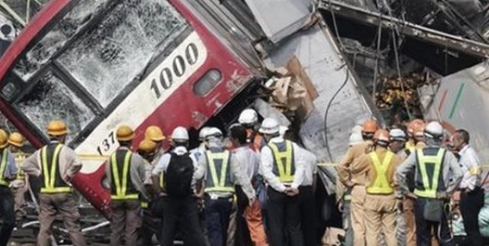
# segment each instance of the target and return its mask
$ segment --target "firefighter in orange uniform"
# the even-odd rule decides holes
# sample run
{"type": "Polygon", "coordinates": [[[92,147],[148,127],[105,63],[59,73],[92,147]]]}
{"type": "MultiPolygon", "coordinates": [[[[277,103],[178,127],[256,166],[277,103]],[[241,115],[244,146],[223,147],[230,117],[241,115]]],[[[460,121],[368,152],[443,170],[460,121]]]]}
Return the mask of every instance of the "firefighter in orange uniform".
{"type": "Polygon", "coordinates": [[[24,196],[26,191],[28,190],[26,176],[22,170],[22,162],[25,160],[26,156],[21,150],[24,144],[24,138],[19,132],[15,132],[10,135],[8,142],[10,145],[10,151],[15,157],[15,161],[17,165],[18,171],[17,175],[15,180],[10,183],[11,190],[14,197],[15,205],[14,207],[15,211],[15,218],[17,226],[20,226],[22,222],[25,218],[27,214],[25,210],[26,204],[24,196]]]}
{"type": "Polygon", "coordinates": [[[354,244],[356,246],[361,246],[365,245],[364,205],[363,205],[366,193],[365,187],[367,180],[367,175],[365,171],[359,172],[353,172],[352,170],[356,169],[354,166],[359,157],[369,152],[372,148],[373,143],[372,141],[374,134],[378,129],[378,124],[375,120],[369,119],[363,124],[362,131],[363,142],[352,146],[349,148],[345,156],[338,165],[338,176],[340,181],[347,189],[351,189],[351,221],[353,230],[354,244]]]}
{"type": "Polygon", "coordinates": [[[396,229],[396,219],[397,201],[395,193],[394,177],[395,171],[399,163],[397,156],[387,148],[389,144],[389,134],[386,130],[380,129],[374,134],[374,148],[372,152],[359,158],[358,163],[351,172],[366,172],[368,176],[368,180],[366,188],[366,196],[364,204],[366,246],[378,246],[381,233],[384,235],[387,246],[397,246],[396,229]]]}
{"type": "Polygon", "coordinates": [[[130,148],[135,135],[132,129],[128,126],[123,125],[118,128],[116,132],[116,138],[120,146],[110,157],[106,165],[106,175],[111,187],[111,210],[112,208],[110,246],[118,246],[122,245],[122,240],[125,236],[126,245],[136,245],[138,235],[138,231],[141,226],[142,221],[139,213],[140,209],[140,199],[148,201],[149,199],[144,186],[145,172],[145,162],[140,155],[131,151],[130,148]]]}
{"type": "Polygon", "coordinates": [[[82,164],[73,150],[64,145],[68,131],[66,125],[63,121],[55,120],[48,124],[47,132],[50,137],[50,143],[45,146],[26,159],[22,165],[24,172],[29,175],[36,176],[40,176],[42,181],[41,192],[39,197],[40,211],[39,215],[40,227],[37,242],[37,246],[45,246],[50,245],[51,228],[58,212],[62,215],[64,224],[69,233],[73,246],[85,246],[86,244],[81,231],[81,227],[79,222],[80,218],[76,202],[73,195],[73,188],[69,182],[75,174],[81,170],[82,164]]]}

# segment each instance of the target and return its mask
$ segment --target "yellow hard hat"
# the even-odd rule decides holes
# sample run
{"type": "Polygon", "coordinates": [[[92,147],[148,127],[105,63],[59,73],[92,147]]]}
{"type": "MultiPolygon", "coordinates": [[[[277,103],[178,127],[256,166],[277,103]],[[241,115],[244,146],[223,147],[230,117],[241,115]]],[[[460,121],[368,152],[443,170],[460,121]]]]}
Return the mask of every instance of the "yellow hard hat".
{"type": "Polygon", "coordinates": [[[11,134],[8,140],[8,143],[16,147],[21,148],[24,144],[25,139],[24,138],[20,133],[16,132],[15,132],[11,134]]]}
{"type": "Polygon", "coordinates": [[[123,125],[119,127],[116,132],[116,139],[119,141],[129,141],[133,139],[135,135],[133,131],[130,127],[126,125],[123,125]]]}
{"type": "Polygon", "coordinates": [[[5,148],[8,144],[8,135],[6,131],[2,129],[0,129],[0,148],[5,148]]]}
{"type": "Polygon", "coordinates": [[[65,123],[63,121],[59,120],[52,120],[48,125],[47,129],[47,133],[52,136],[59,136],[66,135],[68,131],[67,132],[67,127],[65,123]]]}
{"type": "Polygon", "coordinates": [[[138,147],[138,151],[140,151],[148,153],[154,152],[156,148],[156,143],[149,139],[143,139],[145,140],[141,141],[138,147]]]}
{"type": "Polygon", "coordinates": [[[145,138],[154,141],[161,141],[165,140],[165,137],[161,129],[157,126],[152,125],[147,128],[145,134],[145,138]]]}

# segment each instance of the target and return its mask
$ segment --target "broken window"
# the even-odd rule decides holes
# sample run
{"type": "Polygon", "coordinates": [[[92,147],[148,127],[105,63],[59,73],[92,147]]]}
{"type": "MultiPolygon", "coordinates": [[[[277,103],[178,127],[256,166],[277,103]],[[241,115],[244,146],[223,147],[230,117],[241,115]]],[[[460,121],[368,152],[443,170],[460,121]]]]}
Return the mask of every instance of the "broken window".
{"type": "Polygon", "coordinates": [[[52,119],[59,119],[63,120],[67,123],[70,132],[68,141],[77,134],[94,119],[95,115],[83,102],[78,96],[74,93],[58,78],[52,72],[48,72],[42,76],[34,87],[20,100],[16,104],[20,112],[23,112],[24,114],[39,131],[44,132],[47,125],[52,119]]]}
{"type": "Polygon", "coordinates": [[[166,1],[156,0],[124,0],[117,5],[97,27],[87,33],[69,50],[60,57],[59,61],[86,90],[104,107],[110,104],[117,95],[131,82],[144,72],[146,66],[159,51],[164,49],[176,36],[182,32],[187,25],[184,18],[166,1]]]}

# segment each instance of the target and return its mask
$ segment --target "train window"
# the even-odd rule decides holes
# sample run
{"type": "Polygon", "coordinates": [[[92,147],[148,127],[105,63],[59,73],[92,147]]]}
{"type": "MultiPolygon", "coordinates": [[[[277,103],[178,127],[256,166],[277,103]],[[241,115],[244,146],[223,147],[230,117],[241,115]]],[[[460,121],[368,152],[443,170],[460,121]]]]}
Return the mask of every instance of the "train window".
{"type": "Polygon", "coordinates": [[[14,70],[24,81],[28,80],[46,64],[47,64],[52,56],[63,47],[68,40],[73,37],[80,28],[89,21],[94,11],[110,0],[79,0],[76,4],[60,21],[56,21],[51,30],[49,30],[39,42],[21,57],[14,70]]]}
{"type": "Polygon", "coordinates": [[[106,18],[93,29],[80,38],[75,45],[60,57],[58,61],[90,94],[104,107],[108,106],[119,93],[131,82],[138,78],[144,71],[150,61],[155,56],[179,34],[184,30],[187,25],[184,18],[166,1],[154,0],[137,1],[133,0],[121,0],[119,4],[108,14],[106,18]]]}
{"type": "MultiPolygon", "coordinates": [[[[81,99],[66,86],[66,85],[50,71],[39,79],[34,87],[15,104],[24,115],[30,120],[33,125],[43,132],[45,127],[51,119],[62,119],[68,123],[70,132],[75,133],[79,133],[95,116],[93,112],[83,103],[81,99]]],[[[72,133],[69,135],[75,137],[72,133]]]]}
{"type": "Polygon", "coordinates": [[[204,74],[194,85],[193,90],[196,95],[202,96],[206,94],[212,90],[221,80],[222,78],[222,74],[219,70],[215,69],[211,69],[204,74]]]}

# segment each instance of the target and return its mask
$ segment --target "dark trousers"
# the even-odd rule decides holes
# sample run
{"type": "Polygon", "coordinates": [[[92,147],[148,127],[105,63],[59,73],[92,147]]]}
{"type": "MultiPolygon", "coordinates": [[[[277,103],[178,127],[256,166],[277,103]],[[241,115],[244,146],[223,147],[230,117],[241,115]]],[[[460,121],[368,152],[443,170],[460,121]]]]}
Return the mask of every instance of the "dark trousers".
{"type": "Polygon", "coordinates": [[[166,246],[172,246],[178,228],[183,234],[183,240],[185,245],[200,246],[204,246],[204,238],[199,223],[199,219],[197,198],[192,196],[181,198],[167,196],[162,198],[163,206],[163,221],[161,241],[160,244],[166,246]]]}
{"type": "Polygon", "coordinates": [[[248,198],[243,191],[241,187],[242,186],[236,186],[237,206],[237,213],[236,220],[237,224],[236,233],[236,246],[248,246],[252,245],[252,243],[250,233],[246,219],[244,215],[245,210],[248,206],[249,204],[249,200],[248,198]]]}
{"type": "Polygon", "coordinates": [[[460,202],[460,209],[462,214],[464,227],[466,233],[467,233],[468,245],[475,246],[482,246],[482,237],[479,228],[478,218],[480,210],[484,205],[484,192],[482,188],[476,187],[473,191],[469,192],[462,192],[460,202]]]}
{"type": "Polygon", "coordinates": [[[316,236],[317,228],[316,211],[314,195],[312,186],[300,186],[299,189],[300,206],[301,226],[302,231],[304,239],[305,246],[317,246],[318,242],[317,241],[317,234],[316,236]]]}
{"type": "MultiPolygon", "coordinates": [[[[141,241],[140,239],[141,246],[148,246],[153,245],[152,239],[154,234],[158,240],[159,241],[160,241],[161,233],[160,234],[161,228],[161,221],[159,218],[155,218],[152,213],[152,209],[146,209],[142,209],[142,214],[143,218],[140,233],[141,241]]],[[[150,208],[152,207],[152,204],[150,204],[150,208]]]]}
{"type": "Polygon", "coordinates": [[[437,223],[424,220],[424,208],[427,200],[423,198],[418,198],[415,202],[415,214],[416,226],[417,246],[431,246],[431,232],[434,231],[437,238],[440,246],[453,246],[453,240],[451,236],[450,231],[448,226],[447,213],[443,214],[441,223],[437,223]]]}
{"type": "Polygon", "coordinates": [[[0,246],[6,246],[8,242],[14,227],[15,227],[15,221],[14,200],[11,191],[8,187],[4,186],[0,186],[0,218],[4,219],[0,231],[0,246]]]}
{"type": "Polygon", "coordinates": [[[205,194],[205,212],[206,226],[209,239],[211,246],[224,246],[227,240],[227,232],[229,224],[232,206],[233,198],[223,198],[211,199],[209,195],[205,194]]]}
{"type": "Polygon", "coordinates": [[[267,214],[270,226],[269,231],[269,239],[271,246],[283,246],[287,245],[286,242],[291,246],[303,246],[304,244],[301,229],[300,204],[300,200],[299,196],[289,197],[284,193],[278,192],[270,187],[268,189],[267,214]]]}

